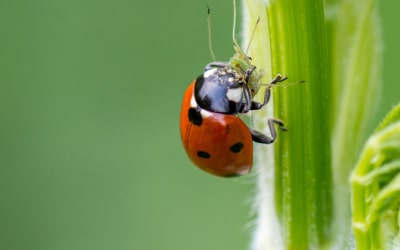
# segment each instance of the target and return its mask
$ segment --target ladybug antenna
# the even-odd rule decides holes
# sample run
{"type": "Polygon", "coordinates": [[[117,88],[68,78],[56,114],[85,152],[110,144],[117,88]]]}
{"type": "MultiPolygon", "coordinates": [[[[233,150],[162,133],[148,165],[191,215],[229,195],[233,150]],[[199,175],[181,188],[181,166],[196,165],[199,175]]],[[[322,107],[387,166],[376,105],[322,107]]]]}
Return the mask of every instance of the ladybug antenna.
{"type": "Polygon", "coordinates": [[[236,39],[235,33],[236,29],[236,0],[233,0],[233,24],[232,37],[234,45],[234,47],[235,47],[241,51],[240,47],[236,39]]]}
{"type": "Polygon", "coordinates": [[[251,35],[248,45],[244,54],[243,51],[242,51],[236,39],[235,33],[236,29],[236,15],[237,13],[236,0],[233,0],[233,27],[232,36],[235,49],[246,56],[248,55],[248,52],[253,39],[255,34],[255,32],[260,21],[260,17],[258,17],[254,28],[251,35]]]}
{"type": "Polygon", "coordinates": [[[213,50],[212,44],[211,27],[211,16],[210,12],[211,12],[210,8],[207,4],[207,11],[208,9],[207,16],[208,32],[208,39],[209,49],[211,56],[214,62],[215,60],[216,62],[216,58],[213,50]]]}
{"type": "Polygon", "coordinates": [[[245,55],[248,55],[248,52],[253,39],[258,25],[260,21],[260,17],[258,17],[255,25],[250,38],[248,45],[245,52],[245,55]]]}

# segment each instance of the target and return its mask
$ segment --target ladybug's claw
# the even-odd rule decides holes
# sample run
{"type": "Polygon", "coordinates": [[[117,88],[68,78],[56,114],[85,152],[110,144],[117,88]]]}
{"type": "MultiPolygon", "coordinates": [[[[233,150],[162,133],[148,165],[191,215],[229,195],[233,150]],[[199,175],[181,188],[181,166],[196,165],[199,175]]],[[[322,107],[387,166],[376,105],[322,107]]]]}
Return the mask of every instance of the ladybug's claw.
{"type": "Polygon", "coordinates": [[[274,118],[268,120],[270,129],[272,126],[273,128],[273,123],[274,123],[278,124],[279,128],[283,131],[288,131],[288,129],[284,126],[284,122],[281,120],[274,118]]]}
{"type": "Polygon", "coordinates": [[[279,74],[277,74],[274,79],[271,80],[270,84],[273,85],[277,83],[282,82],[288,79],[288,78],[287,76],[283,77],[279,74]]]}

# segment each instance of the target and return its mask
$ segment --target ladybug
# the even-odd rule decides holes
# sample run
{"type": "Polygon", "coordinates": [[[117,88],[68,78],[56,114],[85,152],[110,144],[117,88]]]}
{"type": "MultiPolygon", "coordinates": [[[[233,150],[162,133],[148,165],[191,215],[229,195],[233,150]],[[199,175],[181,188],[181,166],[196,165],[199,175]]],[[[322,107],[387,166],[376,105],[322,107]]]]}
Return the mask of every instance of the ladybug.
{"type": "Polygon", "coordinates": [[[276,138],[276,131],[274,124],[279,125],[280,130],[287,131],[282,121],[274,118],[267,120],[271,136],[265,135],[248,127],[237,115],[243,113],[260,109],[269,102],[272,85],[288,79],[277,75],[265,89],[264,100],[261,104],[252,100],[262,85],[260,81],[262,75],[251,62],[251,58],[244,54],[235,42],[236,55],[228,62],[213,62],[206,65],[204,72],[191,83],[184,94],[180,117],[180,132],[183,145],[186,152],[192,162],[203,170],[214,175],[224,177],[232,177],[239,176],[249,173],[252,167],[253,155],[252,142],[267,144],[274,142],[276,138]]]}

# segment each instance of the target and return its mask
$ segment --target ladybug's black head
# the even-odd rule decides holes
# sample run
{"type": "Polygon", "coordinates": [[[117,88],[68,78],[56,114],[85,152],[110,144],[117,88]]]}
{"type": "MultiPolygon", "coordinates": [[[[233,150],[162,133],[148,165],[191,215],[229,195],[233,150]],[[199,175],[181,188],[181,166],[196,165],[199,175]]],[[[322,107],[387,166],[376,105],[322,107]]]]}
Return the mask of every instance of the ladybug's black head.
{"type": "Polygon", "coordinates": [[[213,112],[227,114],[234,114],[239,113],[243,104],[243,91],[244,81],[238,77],[234,70],[227,67],[221,68],[212,68],[207,70],[196,79],[194,94],[196,102],[203,109],[213,112]]]}

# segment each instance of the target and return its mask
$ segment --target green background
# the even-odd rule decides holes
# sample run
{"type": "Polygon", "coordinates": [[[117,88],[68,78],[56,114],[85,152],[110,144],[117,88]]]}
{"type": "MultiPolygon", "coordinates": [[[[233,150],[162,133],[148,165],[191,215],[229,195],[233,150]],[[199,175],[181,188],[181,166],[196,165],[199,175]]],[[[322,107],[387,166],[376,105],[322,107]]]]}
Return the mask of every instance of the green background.
{"type": "MultiPolygon", "coordinates": [[[[37,0],[33,1],[1,0],[0,5],[0,249],[15,250],[88,250],[94,249],[139,250],[171,249],[176,250],[247,249],[254,218],[251,214],[251,199],[254,195],[253,175],[236,179],[222,179],[207,175],[191,165],[181,146],[178,123],[182,94],[189,83],[199,74],[210,59],[207,42],[206,5],[211,5],[214,48],[218,60],[226,60],[233,54],[231,34],[232,20],[232,1],[143,1],[37,0]]],[[[400,1],[380,1],[385,42],[383,94],[376,119],[370,124],[371,130],[390,108],[400,100],[398,65],[400,37],[398,30],[400,1]]]]}

